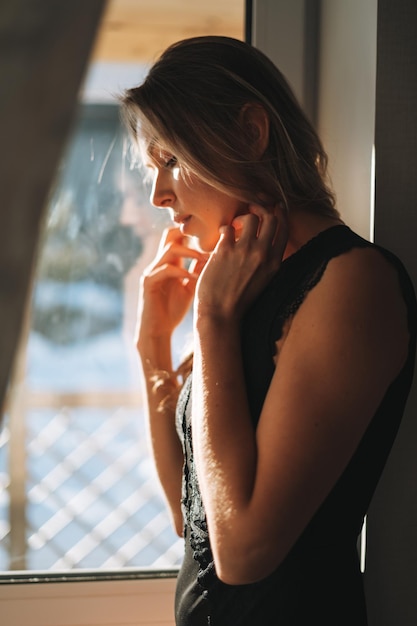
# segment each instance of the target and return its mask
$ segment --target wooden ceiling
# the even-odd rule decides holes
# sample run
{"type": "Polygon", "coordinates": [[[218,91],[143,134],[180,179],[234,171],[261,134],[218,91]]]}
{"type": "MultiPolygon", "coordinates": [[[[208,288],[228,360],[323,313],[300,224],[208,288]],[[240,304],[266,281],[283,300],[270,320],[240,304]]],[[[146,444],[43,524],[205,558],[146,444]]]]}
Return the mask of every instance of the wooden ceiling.
{"type": "Polygon", "coordinates": [[[232,36],[240,39],[244,39],[244,24],[245,0],[108,0],[92,56],[92,61],[127,63],[147,62],[152,61],[171,43],[189,36],[214,34],[232,36]]]}

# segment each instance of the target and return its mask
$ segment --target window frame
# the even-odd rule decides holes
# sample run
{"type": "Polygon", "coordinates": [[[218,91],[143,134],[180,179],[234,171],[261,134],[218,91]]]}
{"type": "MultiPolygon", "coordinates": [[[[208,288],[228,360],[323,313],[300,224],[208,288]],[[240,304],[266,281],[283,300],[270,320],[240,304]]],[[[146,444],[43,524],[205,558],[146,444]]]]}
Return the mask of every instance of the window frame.
{"type": "Polygon", "coordinates": [[[27,574],[17,573],[10,576],[0,575],[0,614],[7,615],[8,626],[19,626],[23,623],[27,626],[123,626],[174,626],[173,608],[176,577],[176,570],[165,570],[151,573],[146,571],[116,572],[71,572],[63,574],[35,573],[27,574]]]}

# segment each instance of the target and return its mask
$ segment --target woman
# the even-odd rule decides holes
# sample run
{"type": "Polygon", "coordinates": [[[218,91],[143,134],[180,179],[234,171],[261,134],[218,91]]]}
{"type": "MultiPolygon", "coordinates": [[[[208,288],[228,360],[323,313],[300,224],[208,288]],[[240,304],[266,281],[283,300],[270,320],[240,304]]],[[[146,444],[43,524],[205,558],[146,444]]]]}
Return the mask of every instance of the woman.
{"type": "Polygon", "coordinates": [[[185,553],[177,584],[176,621],[178,626],[222,625],[363,626],[367,621],[356,543],[363,519],[396,434],[412,379],[416,338],[416,305],[412,287],[400,262],[388,252],[358,237],[342,222],[326,180],[326,153],[280,72],[262,53],[239,41],[218,37],[188,39],[170,47],[155,64],[143,85],[127,92],[122,103],[126,120],[153,176],[152,203],[171,212],[174,225],[163,236],[158,255],[142,279],[137,342],[146,384],[149,419],[154,458],[178,534],[185,536],[185,553]],[[192,371],[183,384],[171,364],[171,337],[193,301],[194,315],[192,371]],[[191,236],[198,242],[198,250],[189,245],[191,236]]]}

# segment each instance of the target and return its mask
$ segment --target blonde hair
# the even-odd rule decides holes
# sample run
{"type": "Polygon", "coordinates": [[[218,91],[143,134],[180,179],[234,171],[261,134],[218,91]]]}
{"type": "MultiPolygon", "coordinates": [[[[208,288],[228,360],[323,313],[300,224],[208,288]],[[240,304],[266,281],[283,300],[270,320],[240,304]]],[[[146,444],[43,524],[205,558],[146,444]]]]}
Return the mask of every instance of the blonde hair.
{"type": "Polygon", "coordinates": [[[337,215],[333,194],[327,182],[327,157],[317,133],[301,108],[283,75],[265,55],[255,48],[241,41],[226,37],[208,36],[183,40],[169,47],[152,67],[145,81],[141,86],[127,90],[122,98],[122,115],[136,142],[143,137],[173,154],[184,168],[209,184],[244,201],[261,203],[265,205],[281,202],[290,207],[294,206],[332,216],[337,215]],[[253,155],[252,143],[240,114],[249,103],[264,107],[269,119],[269,142],[263,157],[256,159],[253,155]]]}

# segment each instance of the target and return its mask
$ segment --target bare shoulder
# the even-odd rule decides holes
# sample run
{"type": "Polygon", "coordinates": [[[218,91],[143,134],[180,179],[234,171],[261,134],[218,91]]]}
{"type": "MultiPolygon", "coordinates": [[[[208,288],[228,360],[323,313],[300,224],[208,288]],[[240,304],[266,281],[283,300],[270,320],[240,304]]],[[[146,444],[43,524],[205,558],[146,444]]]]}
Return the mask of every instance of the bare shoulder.
{"type": "Polygon", "coordinates": [[[386,293],[386,289],[392,289],[400,299],[402,299],[397,268],[377,247],[371,246],[367,247],[357,247],[330,260],[326,272],[325,282],[332,280],[342,280],[344,285],[359,289],[363,288],[372,289],[372,293],[380,288],[386,293]]]}
{"type": "Polygon", "coordinates": [[[277,358],[276,369],[265,408],[273,407],[278,400],[284,398],[293,415],[297,414],[314,423],[319,415],[321,421],[338,425],[340,433],[348,428],[357,442],[376,410],[389,386],[400,372],[407,358],[409,339],[406,305],[403,298],[397,270],[378,249],[371,247],[354,249],[332,259],[328,264],[319,282],[308,294],[293,318],[277,358]],[[308,409],[302,399],[309,398],[308,409]]]}
{"type": "Polygon", "coordinates": [[[375,247],[367,247],[353,249],[330,260],[322,278],[306,299],[294,321],[299,332],[302,326],[307,333],[313,330],[318,333],[328,333],[334,343],[336,336],[341,344],[354,340],[359,354],[363,351],[368,352],[370,357],[374,354],[380,365],[386,365],[388,378],[399,371],[406,357],[408,344],[407,311],[400,284],[398,269],[375,247]],[[310,320],[307,325],[306,318],[310,320]]]}

